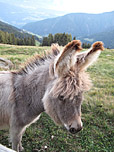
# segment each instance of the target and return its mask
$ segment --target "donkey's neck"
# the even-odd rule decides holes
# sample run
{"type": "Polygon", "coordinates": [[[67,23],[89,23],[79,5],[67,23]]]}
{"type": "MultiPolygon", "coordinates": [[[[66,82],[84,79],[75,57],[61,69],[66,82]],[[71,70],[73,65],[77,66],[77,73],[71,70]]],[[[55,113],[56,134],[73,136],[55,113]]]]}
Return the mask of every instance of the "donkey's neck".
{"type": "Polygon", "coordinates": [[[18,107],[26,109],[27,113],[31,115],[33,115],[33,117],[38,115],[42,112],[44,111],[44,107],[42,101],[42,99],[45,93],[47,85],[48,84],[50,80],[49,73],[49,64],[46,63],[37,68],[30,73],[25,75],[21,75],[17,74],[14,76],[14,99],[16,103],[16,106],[20,106],[18,107]]]}

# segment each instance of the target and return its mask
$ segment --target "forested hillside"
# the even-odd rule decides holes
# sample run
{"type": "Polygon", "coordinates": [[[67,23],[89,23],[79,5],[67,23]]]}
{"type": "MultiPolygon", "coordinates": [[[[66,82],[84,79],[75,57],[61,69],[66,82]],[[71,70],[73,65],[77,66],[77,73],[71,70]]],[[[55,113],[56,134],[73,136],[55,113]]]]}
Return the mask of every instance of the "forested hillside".
{"type": "Polygon", "coordinates": [[[114,48],[114,27],[108,29],[104,32],[102,32],[92,35],[89,36],[84,38],[81,38],[81,41],[86,42],[91,44],[96,41],[103,41],[106,48],[114,48]]]}
{"type": "Polygon", "coordinates": [[[36,44],[35,45],[35,40],[34,36],[30,37],[20,38],[14,37],[16,36],[12,33],[11,33],[0,31],[0,43],[6,44],[17,45],[26,45],[35,46],[36,44]]]}
{"type": "Polygon", "coordinates": [[[35,45],[35,41],[41,42],[42,41],[40,37],[32,34],[30,34],[24,31],[13,26],[8,24],[1,21],[0,22],[0,43],[8,44],[19,45],[33,45],[33,46],[35,45]]]}
{"type": "MultiPolygon", "coordinates": [[[[33,35],[26,32],[11,25],[3,22],[1,20],[0,23],[0,30],[5,32],[12,33],[14,34],[16,38],[26,38],[34,36],[33,35]]],[[[36,35],[34,35],[35,39],[39,41],[40,41],[40,37],[39,39],[36,35]]]]}

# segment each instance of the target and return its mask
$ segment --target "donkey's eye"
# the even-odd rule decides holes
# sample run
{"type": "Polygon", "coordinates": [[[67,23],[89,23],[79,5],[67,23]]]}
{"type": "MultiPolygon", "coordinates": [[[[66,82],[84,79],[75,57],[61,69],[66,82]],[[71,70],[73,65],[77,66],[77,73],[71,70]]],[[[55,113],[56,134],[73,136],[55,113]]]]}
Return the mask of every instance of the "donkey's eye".
{"type": "Polygon", "coordinates": [[[62,101],[64,101],[64,96],[59,95],[58,99],[62,101]]]}

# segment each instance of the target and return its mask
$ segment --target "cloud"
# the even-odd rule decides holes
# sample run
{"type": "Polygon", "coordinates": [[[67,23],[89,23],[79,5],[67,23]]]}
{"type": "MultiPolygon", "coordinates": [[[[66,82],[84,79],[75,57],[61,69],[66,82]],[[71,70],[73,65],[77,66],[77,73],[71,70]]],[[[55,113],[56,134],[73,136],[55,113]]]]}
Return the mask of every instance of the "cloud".
{"type": "Polygon", "coordinates": [[[74,0],[31,0],[33,1],[29,0],[0,0],[0,2],[2,2],[10,4],[16,5],[26,8],[30,9],[29,8],[34,10],[40,8],[50,9],[60,11],[71,13],[73,12],[77,12],[92,13],[99,13],[104,12],[113,11],[114,9],[113,1],[111,0],[84,0],[86,1],[82,0],[78,0],[80,1],[74,0]]]}
{"type": "Polygon", "coordinates": [[[61,11],[72,12],[78,12],[93,13],[99,13],[103,12],[112,11],[114,10],[113,3],[113,1],[111,0],[92,0],[94,1],[89,0],[83,1],[85,0],[78,0],[80,1],[72,0],[53,0],[52,4],[50,4],[49,8],[52,9],[61,11]]]}
{"type": "Polygon", "coordinates": [[[21,4],[20,7],[27,9],[37,10],[35,9],[38,9],[34,6],[27,5],[21,4]]]}

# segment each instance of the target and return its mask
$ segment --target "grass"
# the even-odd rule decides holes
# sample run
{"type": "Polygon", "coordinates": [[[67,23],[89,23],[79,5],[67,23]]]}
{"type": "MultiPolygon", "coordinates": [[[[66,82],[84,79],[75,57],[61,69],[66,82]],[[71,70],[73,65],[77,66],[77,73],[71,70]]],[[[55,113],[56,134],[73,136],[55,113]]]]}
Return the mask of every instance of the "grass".
{"type": "MultiPolygon", "coordinates": [[[[72,135],[66,131],[63,127],[59,127],[55,125],[53,121],[44,113],[42,113],[41,118],[36,123],[31,125],[26,131],[23,137],[23,142],[22,142],[26,152],[113,152],[114,150],[114,50],[109,50],[105,49],[96,63],[88,69],[88,74],[89,72],[93,82],[93,88],[89,92],[85,93],[85,98],[83,102],[82,109],[82,118],[84,127],[82,131],[75,135],[72,135]]],[[[5,45],[0,45],[0,57],[8,58],[15,64],[14,68],[18,69],[20,64],[23,63],[36,52],[40,54],[45,50],[49,49],[49,47],[24,47],[5,45]]],[[[8,131],[0,131],[0,143],[7,146],[7,147],[11,147],[8,142],[8,131]]]]}
{"type": "Polygon", "coordinates": [[[10,60],[11,60],[14,65],[14,69],[18,69],[20,66],[20,64],[24,64],[23,63],[32,56],[37,53],[40,54],[41,54],[45,51],[44,50],[50,49],[48,47],[44,47],[32,46],[20,46],[12,45],[12,46],[10,45],[0,44],[0,57],[6,58],[10,60]]]}

